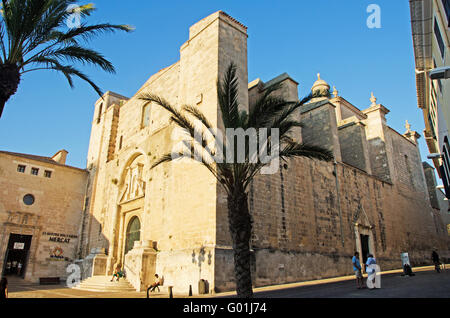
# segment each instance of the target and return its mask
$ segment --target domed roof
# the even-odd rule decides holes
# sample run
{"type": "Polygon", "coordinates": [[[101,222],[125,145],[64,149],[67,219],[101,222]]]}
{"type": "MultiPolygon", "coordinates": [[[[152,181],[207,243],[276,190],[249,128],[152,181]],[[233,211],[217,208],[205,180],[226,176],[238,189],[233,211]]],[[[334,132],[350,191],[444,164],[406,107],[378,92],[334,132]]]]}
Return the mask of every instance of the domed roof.
{"type": "Polygon", "coordinates": [[[319,94],[321,95],[329,93],[330,87],[330,85],[325,81],[320,78],[320,73],[318,73],[317,76],[318,76],[318,80],[314,83],[311,89],[312,93],[315,94],[319,94]]]}

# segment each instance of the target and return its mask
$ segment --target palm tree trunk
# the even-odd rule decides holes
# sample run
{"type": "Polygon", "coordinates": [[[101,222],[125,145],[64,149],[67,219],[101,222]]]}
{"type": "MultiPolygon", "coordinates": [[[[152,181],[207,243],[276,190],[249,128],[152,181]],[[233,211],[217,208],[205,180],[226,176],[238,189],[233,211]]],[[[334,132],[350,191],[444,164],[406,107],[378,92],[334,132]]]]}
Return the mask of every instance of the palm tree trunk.
{"type": "Polygon", "coordinates": [[[4,107],[9,98],[15,94],[17,90],[18,86],[20,82],[20,75],[19,70],[16,65],[12,64],[0,64],[0,118],[1,118],[4,107]]]}
{"type": "Polygon", "coordinates": [[[236,190],[233,194],[228,197],[228,210],[229,226],[232,239],[234,255],[235,278],[236,282],[236,290],[238,298],[249,298],[253,297],[251,270],[251,262],[250,243],[252,223],[248,208],[247,194],[242,190],[236,190]]]}

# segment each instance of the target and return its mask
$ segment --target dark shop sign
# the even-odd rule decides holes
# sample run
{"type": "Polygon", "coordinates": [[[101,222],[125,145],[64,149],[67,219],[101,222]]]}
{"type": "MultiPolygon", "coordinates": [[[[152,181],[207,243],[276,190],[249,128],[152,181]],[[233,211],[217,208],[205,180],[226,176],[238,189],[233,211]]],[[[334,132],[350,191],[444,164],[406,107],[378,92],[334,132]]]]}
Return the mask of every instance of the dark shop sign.
{"type": "Polygon", "coordinates": [[[78,237],[75,235],[66,234],[62,233],[59,233],[43,232],[43,235],[48,236],[50,236],[49,237],[48,241],[52,242],[61,243],[70,243],[71,238],[72,239],[76,239],[78,237]]]}

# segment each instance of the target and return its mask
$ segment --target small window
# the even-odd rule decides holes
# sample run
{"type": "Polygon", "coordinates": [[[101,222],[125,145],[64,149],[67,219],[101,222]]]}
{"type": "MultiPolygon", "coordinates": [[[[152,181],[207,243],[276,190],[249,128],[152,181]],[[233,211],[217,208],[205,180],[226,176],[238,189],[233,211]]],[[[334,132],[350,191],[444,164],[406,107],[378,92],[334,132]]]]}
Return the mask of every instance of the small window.
{"type": "Polygon", "coordinates": [[[101,117],[102,113],[103,103],[102,103],[99,105],[99,109],[97,117],[97,124],[101,122],[101,117]]]}
{"type": "Polygon", "coordinates": [[[123,142],[123,136],[120,136],[119,145],[119,150],[123,149],[122,148],[123,142]]]}
{"type": "Polygon", "coordinates": [[[442,3],[444,7],[445,12],[447,19],[448,25],[450,28],[450,0],[442,0],[442,3]]]}
{"type": "Polygon", "coordinates": [[[435,18],[434,23],[434,31],[439,47],[441,54],[442,59],[444,59],[445,53],[445,46],[440,30],[437,20],[435,18]]]}
{"type": "Polygon", "coordinates": [[[25,171],[26,166],[24,165],[18,165],[17,170],[18,172],[22,173],[26,172],[25,171]]]}
{"type": "Polygon", "coordinates": [[[34,196],[31,194],[26,194],[23,198],[23,200],[24,204],[29,206],[33,204],[34,204],[35,200],[34,196]]]}
{"type": "Polygon", "coordinates": [[[39,169],[37,168],[32,168],[31,170],[31,174],[34,175],[36,175],[37,176],[39,172],[39,169]]]}
{"type": "Polygon", "coordinates": [[[46,178],[51,178],[52,172],[52,171],[45,170],[44,175],[46,178]]]}
{"type": "Polygon", "coordinates": [[[150,104],[148,104],[144,106],[143,111],[142,119],[141,128],[147,127],[149,126],[150,118],[150,104]]]}

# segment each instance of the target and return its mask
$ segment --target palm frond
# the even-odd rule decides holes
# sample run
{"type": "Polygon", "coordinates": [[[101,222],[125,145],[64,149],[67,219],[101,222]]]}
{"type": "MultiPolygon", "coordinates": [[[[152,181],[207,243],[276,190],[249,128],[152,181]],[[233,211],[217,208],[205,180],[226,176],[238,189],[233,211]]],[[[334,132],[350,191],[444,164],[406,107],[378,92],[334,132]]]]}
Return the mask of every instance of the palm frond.
{"type": "MultiPolygon", "coordinates": [[[[197,160],[207,167],[229,194],[235,189],[246,189],[259,171],[278,156],[283,160],[296,157],[304,157],[327,161],[333,160],[333,153],[321,147],[304,143],[296,143],[289,135],[293,128],[302,126],[298,119],[292,116],[297,110],[316,96],[310,94],[298,102],[287,101],[281,97],[271,95],[281,86],[275,85],[269,88],[251,109],[249,114],[245,111],[239,111],[238,96],[238,85],[235,66],[231,64],[228,68],[222,80],[217,83],[219,107],[222,113],[223,128],[240,128],[245,131],[249,128],[267,128],[267,142],[257,148],[261,151],[267,150],[269,161],[252,161],[249,152],[249,145],[246,141],[245,149],[246,153],[245,161],[241,163],[213,162],[211,157],[205,158],[204,149],[210,156],[212,154],[205,139],[198,141],[193,137],[199,132],[194,125],[186,115],[190,115],[201,122],[204,127],[211,129],[211,124],[203,113],[197,108],[186,105],[179,110],[171,105],[164,98],[150,94],[142,94],[138,97],[147,103],[154,103],[160,106],[170,113],[171,119],[176,125],[186,130],[190,140],[185,142],[185,146],[189,148],[197,160]],[[272,139],[276,137],[270,131],[276,128],[279,139],[276,144],[272,144],[272,139]]],[[[176,154],[167,154],[160,158],[153,166],[177,159],[176,154]]],[[[226,153],[226,148],[231,146],[228,139],[223,153],[226,153]]],[[[234,142],[234,157],[238,146],[234,142]]],[[[259,135],[257,131],[259,143],[259,135]]]]}
{"type": "MultiPolygon", "coordinates": [[[[171,105],[168,101],[161,97],[150,93],[142,93],[138,98],[146,103],[154,103],[168,111],[171,115],[171,121],[177,124],[181,128],[186,130],[189,134],[191,138],[195,140],[210,153],[213,153],[213,150],[209,147],[209,143],[203,131],[199,130],[193,122],[175,107],[171,105]]],[[[185,106],[183,109],[187,107],[185,106]]]]}
{"type": "Polygon", "coordinates": [[[153,163],[152,164],[150,169],[153,169],[160,165],[164,163],[170,162],[174,160],[176,159],[174,158],[180,158],[176,156],[181,156],[181,154],[177,153],[168,153],[163,155],[153,163]]]}
{"type": "Polygon", "coordinates": [[[284,160],[288,158],[299,157],[306,157],[312,159],[316,159],[324,161],[331,161],[335,158],[331,151],[319,146],[304,143],[288,142],[280,151],[279,156],[284,160]]]}
{"type": "Polygon", "coordinates": [[[0,20],[0,51],[1,55],[0,59],[0,63],[5,63],[7,58],[6,53],[7,55],[6,48],[4,41],[5,32],[4,29],[4,21],[2,20],[0,20]]]}
{"type": "Polygon", "coordinates": [[[218,100],[222,115],[222,119],[225,126],[225,128],[237,128],[238,126],[239,113],[238,92],[238,82],[236,74],[236,67],[232,62],[226,72],[222,81],[218,82],[217,86],[218,88],[218,100]]]}
{"type": "Polygon", "coordinates": [[[101,89],[85,74],[78,70],[75,66],[65,65],[75,63],[94,65],[109,73],[115,73],[114,65],[97,51],[84,47],[83,42],[87,43],[91,38],[107,33],[119,31],[131,32],[133,28],[127,25],[118,25],[107,23],[88,25],[82,23],[79,27],[68,30],[64,30],[73,14],[80,15],[80,18],[89,16],[95,9],[93,4],[78,5],[78,0],[1,0],[0,35],[0,63],[14,65],[21,70],[21,74],[37,70],[49,69],[61,72],[67,79],[71,87],[73,87],[73,77],[77,77],[89,83],[98,94],[102,94],[101,89]]]}
{"type": "Polygon", "coordinates": [[[249,118],[249,127],[253,127],[258,128],[270,126],[270,124],[273,120],[278,113],[293,102],[287,102],[284,98],[270,96],[266,94],[260,98],[258,100],[254,105],[250,107],[249,118]]]}
{"type": "Polygon", "coordinates": [[[49,68],[50,69],[51,69],[62,72],[67,79],[69,83],[69,84],[72,88],[74,87],[73,83],[72,76],[78,77],[86,82],[96,91],[99,96],[103,96],[103,91],[86,75],[72,66],[55,65],[49,68]]]}
{"type": "Polygon", "coordinates": [[[80,27],[72,29],[65,33],[61,35],[61,36],[58,40],[59,42],[63,42],[69,39],[73,39],[78,37],[82,37],[85,41],[89,41],[94,37],[107,33],[109,33],[117,31],[121,31],[130,32],[134,30],[134,27],[127,25],[115,25],[107,23],[102,24],[92,25],[89,26],[84,24],[83,23],[80,27]]]}
{"type": "Polygon", "coordinates": [[[195,107],[189,105],[185,105],[184,107],[183,105],[183,110],[187,112],[192,115],[202,123],[206,128],[211,129],[212,129],[212,125],[203,113],[199,111],[199,109],[195,107]]]}
{"type": "Polygon", "coordinates": [[[87,49],[77,45],[71,45],[53,51],[47,54],[49,57],[54,56],[60,59],[62,58],[64,59],[82,63],[83,64],[87,63],[98,66],[105,71],[111,73],[115,73],[115,69],[111,62],[105,59],[103,55],[93,50],[87,49]]]}

